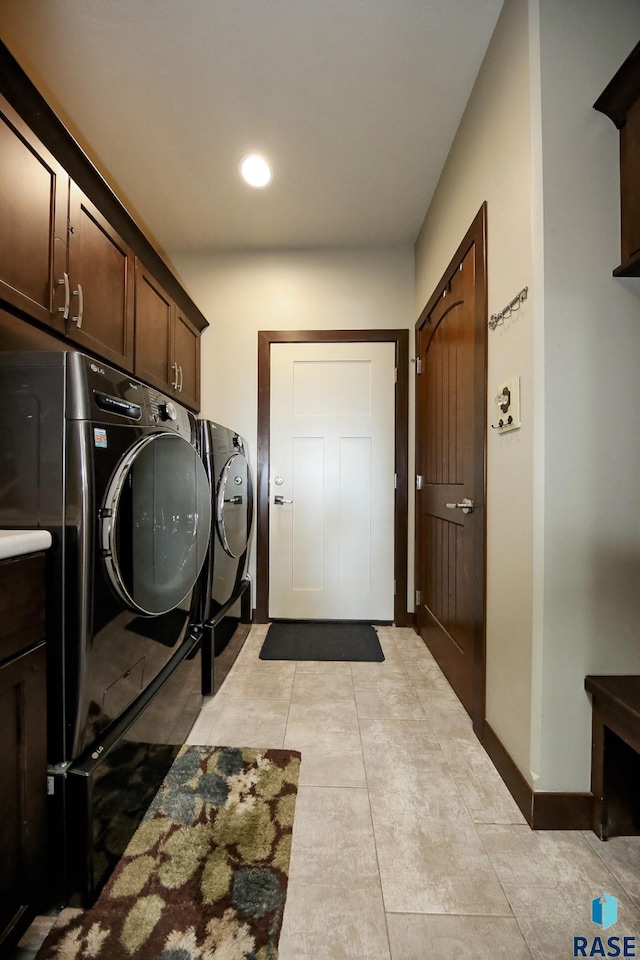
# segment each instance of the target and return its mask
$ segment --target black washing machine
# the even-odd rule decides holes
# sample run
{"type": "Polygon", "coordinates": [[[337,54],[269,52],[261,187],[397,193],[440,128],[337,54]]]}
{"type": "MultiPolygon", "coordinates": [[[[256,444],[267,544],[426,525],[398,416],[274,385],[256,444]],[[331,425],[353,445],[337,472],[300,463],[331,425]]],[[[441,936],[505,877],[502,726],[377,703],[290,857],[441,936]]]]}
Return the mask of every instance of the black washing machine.
{"type": "Polygon", "coordinates": [[[93,901],[163,776],[201,707],[199,648],[203,632],[194,615],[195,586],[208,552],[211,521],[211,486],[196,448],[196,421],[192,414],[169,398],[94,359],[75,351],[0,353],[0,396],[5,417],[0,455],[0,527],[49,529],[54,542],[47,554],[47,695],[51,857],[52,873],[57,882],[51,899],[58,904],[93,901]],[[157,716],[152,725],[143,721],[155,702],[157,716]],[[171,688],[178,692],[157,710],[171,688]],[[139,772],[136,779],[127,766],[127,757],[139,772]],[[134,803],[135,780],[142,781],[134,803]]]}
{"type": "Polygon", "coordinates": [[[251,583],[247,572],[249,541],[253,516],[253,484],[244,441],[236,431],[211,421],[202,420],[198,422],[198,446],[211,485],[212,501],[210,546],[198,587],[199,618],[204,630],[202,650],[203,664],[203,693],[212,694],[217,691],[237,656],[247,635],[251,618],[251,583]]]}

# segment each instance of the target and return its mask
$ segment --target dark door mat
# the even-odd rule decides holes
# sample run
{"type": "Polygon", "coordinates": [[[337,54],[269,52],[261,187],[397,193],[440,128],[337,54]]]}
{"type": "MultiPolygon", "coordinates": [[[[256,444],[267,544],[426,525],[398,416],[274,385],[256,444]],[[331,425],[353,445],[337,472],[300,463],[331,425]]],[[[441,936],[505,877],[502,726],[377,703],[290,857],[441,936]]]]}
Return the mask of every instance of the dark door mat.
{"type": "Polygon", "coordinates": [[[385,658],[375,630],[371,625],[354,622],[308,621],[276,621],[271,624],[259,655],[262,660],[276,660],[382,662],[385,658]]]}

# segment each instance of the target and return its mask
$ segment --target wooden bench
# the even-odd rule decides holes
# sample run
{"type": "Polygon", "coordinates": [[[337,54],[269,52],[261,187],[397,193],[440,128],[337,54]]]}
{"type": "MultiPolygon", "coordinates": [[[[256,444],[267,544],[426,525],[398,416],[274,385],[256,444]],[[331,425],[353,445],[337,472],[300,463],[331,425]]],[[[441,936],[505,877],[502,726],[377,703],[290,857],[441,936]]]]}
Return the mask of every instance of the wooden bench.
{"type": "Polygon", "coordinates": [[[593,830],[602,839],[618,835],[640,835],[640,676],[586,676],[585,689],[592,695],[592,750],[591,787],[594,799],[593,808],[593,830]]]}

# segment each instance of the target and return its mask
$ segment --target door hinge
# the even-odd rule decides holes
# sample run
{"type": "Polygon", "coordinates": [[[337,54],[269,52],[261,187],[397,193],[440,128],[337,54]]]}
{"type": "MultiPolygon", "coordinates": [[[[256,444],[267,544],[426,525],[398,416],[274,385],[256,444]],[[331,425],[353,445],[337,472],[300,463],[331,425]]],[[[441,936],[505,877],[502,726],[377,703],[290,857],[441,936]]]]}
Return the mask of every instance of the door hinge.
{"type": "Polygon", "coordinates": [[[393,595],[396,596],[397,592],[397,582],[394,578],[394,582],[393,595]]]}
{"type": "Polygon", "coordinates": [[[416,491],[417,489],[419,491],[423,489],[423,476],[421,475],[416,475],[416,491]]]}
{"type": "Polygon", "coordinates": [[[397,480],[398,478],[397,473],[394,473],[394,489],[397,489],[397,480]]]}
{"type": "Polygon", "coordinates": [[[396,366],[394,369],[394,381],[397,385],[398,379],[398,369],[396,366]]]}
{"type": "Polygon", "coordinates": [[[422,370],[422,361],[420,357],[418,357],[415,364],[416,374],[421,374],[422,370]]]}
{"type": "Polygon", "coordinates": [[[421,591],[416,589],[415,594],[415,602],[416,606],[420,606],[422,604],[421,591]]]}

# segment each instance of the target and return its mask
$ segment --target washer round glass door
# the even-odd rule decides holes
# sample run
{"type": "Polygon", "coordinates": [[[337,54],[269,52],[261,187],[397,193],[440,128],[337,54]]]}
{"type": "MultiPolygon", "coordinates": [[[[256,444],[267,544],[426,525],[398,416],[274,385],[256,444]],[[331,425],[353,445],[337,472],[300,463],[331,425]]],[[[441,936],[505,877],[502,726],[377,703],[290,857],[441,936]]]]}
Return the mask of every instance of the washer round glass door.
{"type": "Polygon", "coordinates": [[[209,540],[211,517],[211,497],[209,483],[201,460],[192,444],[176,434],[158,433],[146,436],[134,444],[117,468],[107,491],[102,516],[102,545],[108,574],[117,593],[135,610],[148,615],[160,615],[173,609],[182,602],[194,586],[205,558],[209,540]]]}
{"type": "Polygon", "coordinates": [[[220,541],[226,553],[233,558],[238,558],[246,551],[252,515],[252,491],[251,476],[248,463],[243,454],[237,453],[230,457],[223,469],[218,482],[216,504],[216,527],[220,541]]]}

